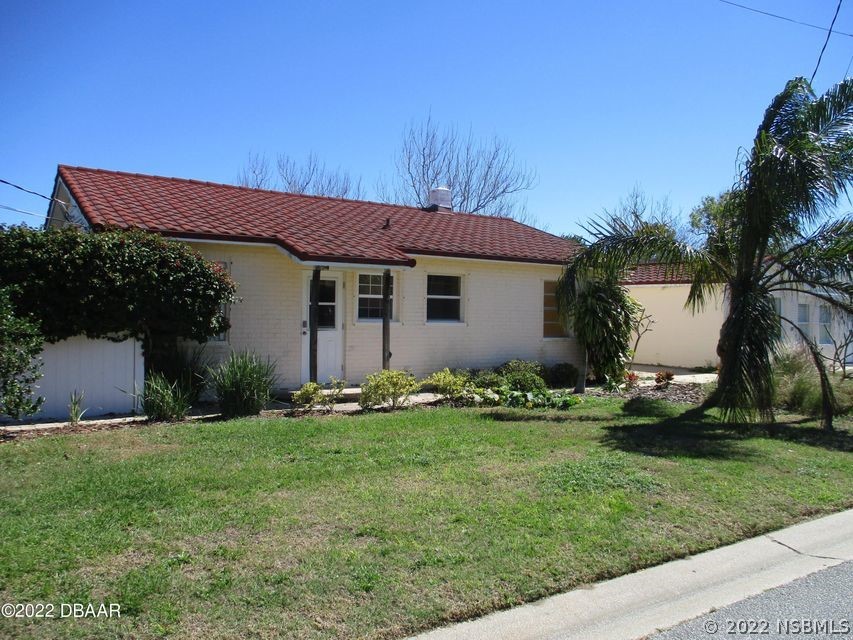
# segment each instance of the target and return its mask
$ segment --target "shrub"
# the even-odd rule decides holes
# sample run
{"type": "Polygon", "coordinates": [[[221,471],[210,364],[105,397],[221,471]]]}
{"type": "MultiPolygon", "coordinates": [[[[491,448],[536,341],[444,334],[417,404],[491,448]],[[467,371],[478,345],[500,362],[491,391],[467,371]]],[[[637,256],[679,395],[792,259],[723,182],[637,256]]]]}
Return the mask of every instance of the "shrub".
{"type": "Polygon", "coordinates": [[[527,361],[514,359],[505,363],[496,369],[497,372],[505,377],[511,374],[522,373],[526,374],[529,373],[544,378],[546,372],[544,367],[541,363],[534,361],[527,361]]]}
{"type": "Polygon", "coordinates": [[[574,387],[577,382],[579,372],[577,368],[570,363],[565,362],[553,365],[547,369],[545,377],[547,383],[550,388],[567,388],[574,387]]]}
{"type": "Polygon", "coordinates": [[[639,384],[639,376],[636,372],[630,371],[626,371],[624,379],[624,385],[626,389],[632,389],[636,388],[639,384]]]}
{"type": "Polygon", "coordinates": [[[782,351],[777,357],[774,364],[774,405],[795,412],[807,415],[820,415],[822,411],[822,396],[819,377],[809,354],[805,347],[782,351]]]}
{"type": "Polygon", "coordinates": [[[348,381],[342,379],[338,379],[332,376],[330,378],[326,388],[326,393],[322,394],[322,402],[329,412],[333,411],[334,407],[343,397],[343,392],[348,381]]]}
{"type": "Polygon", "coordinates": [[[226,417],[257,415],[271,399],[272,390],[276,383],[275,363],[268,360],[264,361],[256,353],[245,352],[241,353],[232,353],[229,358],[215,367],[209,368],[209,381],[214,390],[218,400],[221,413],[226,417]]]}
{"type": "Polygon", "coordinates": [[[43,398],[33,398],[34,385],[41,376],[39,355],[43,348],[43,339],[34,323],[15,314],[13,308],[8,290],[0,289],[0,413],[16,419],[37,412],[43,402],[43,398]]]}
{"type": "Polygon", "coordinates": [[[228,323],[221,313],[222,305],[235,301],[235,283],[219,266],[206,260],[189,245],[140,230],[122,231],[113,229],[90,234],[71,226],[43,231],[20,226],[0,228],[0,286],[12,286],[11,299],[17,313],[37,320],[42,335],[51,342],[82,334],[92,338],[138,337],[144,339],[147,361],[153,343],[164,341],[169,348],[179,336],[202,341],[227,329],[228,323]]]}
{"type": "Polygon", "coordinates": [[[382,405],[389,405],[391,409],[395,409],[405,404],[411,394],[417,391],[420,385],[412,374],[406,371],[384,370],[377,373],[368,375],[361,387],[361,395],[359,401],[361,407],[367,409],[382,405]]]}
{"type": "Polygon", "coordinates": [[[435,392],[441,396],[443,400],[451,402],[460,402],[468,395],[471,389],[472,385],[470,377],[467,373],[454,373],[450,369],[446,368],[429,375],[422,383],[423,386],[433,388],[435,392]]]}
{"type": "Polygon", "coordinates": [[[324,396],[321,385],[315,382],[306,382],[300,389],[293,393],[291,397],[293,404],[303,409],[309,409],[324,402],[324,396]]]}
{"type": "Polygon", "coordinates": [[[574,269],[567,269],[560,278],[556,298],[561,315],[565,315],[570,329],[588,354],[588,369],[593,371],[597,380],[610,380],[612,384],[621,384],[623,371],[629,358],[632,337],[642,315],[641,308],[629,295],[627,288],[620,284],[621,273],[603,273],[594,278],[587,278],[580,288],[573,278],[574,269]]]}
{"type": "Polygon", "coordinates": [[[171,382],[161,373],[152,373],[146,377],[141,402],[143,411],[151,422],[171,422],[183,420],[186,416],[191,406],[190,396],[191,392],[176,382],[171,382]]]}
{"type": "Polygon", "coordinates": [[[515,391],[526,392],[532,392],[536,391],[543,392],[548,389],[542,377],[531,371],[517,370],[504,375],[506,386],[515,391]]]}
{"type": "Polygon", "coordinates": [[[505,386],[497,390],[497,400],[492,403],[513,408],[544,408],[567,409],[582,402],[582,398],[570,393],[553,393],[544,388],[527,392],[515,390],[505,386]]]}
{"type": "Polygon", "coordinates": [[[471,378],[471,382],[474,387],[481,389],[497,389],[506,385],[506,379],[500,374],[493,370],[487,369],[476,372],[471,378]]]}
{"type": "Polygon", "coordinates": [[[655,383],[657,387],[661,389],[666,388],[670,385],[674,378],[674,372],[667,370],[661,370],[655,373],[655,383]]]}

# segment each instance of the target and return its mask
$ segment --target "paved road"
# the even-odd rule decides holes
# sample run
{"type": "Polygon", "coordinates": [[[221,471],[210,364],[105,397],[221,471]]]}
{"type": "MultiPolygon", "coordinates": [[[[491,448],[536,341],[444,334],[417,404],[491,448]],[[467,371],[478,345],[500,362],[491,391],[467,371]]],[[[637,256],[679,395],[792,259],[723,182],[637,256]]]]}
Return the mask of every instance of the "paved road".
{"type": "Polygon", "coordinates": [[[790,640],[794,638],[834,638],[838,640],[853,638],[853,562],[845,562],[743,600],[706,615],[681,624],[664,632],[650,636],[648,640],[709,640],[713,638],[744,639],[790,640]]]}

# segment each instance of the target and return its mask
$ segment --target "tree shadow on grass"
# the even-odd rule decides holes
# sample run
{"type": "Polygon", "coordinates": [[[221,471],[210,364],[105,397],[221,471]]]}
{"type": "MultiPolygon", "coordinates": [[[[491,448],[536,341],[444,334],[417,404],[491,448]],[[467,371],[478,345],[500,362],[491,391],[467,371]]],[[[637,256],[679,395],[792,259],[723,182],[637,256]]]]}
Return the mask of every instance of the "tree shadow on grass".
{"type": "Polygon", "coordinates": [[[625,402],[622,411],[625,416],[641,418],[654,418],[653,422],[615,425],[604,427],[605,434],[601,442],[610,448],[656,456],[684,456],[701,458],[744,459],[755,455],[739,445],[751,439],[767,438],[819,447],[834,451],[853,451],[853,434],[846,429],[829,432],[819,427],[805,424],[812,421],[805,419],[789,419],[771,424],[743,424],[722,422],[699,407],[684,411],[680,407],[661,401],[637,398],[625,402]]]}
{"type": "Polygon", "coordinates": [[[481,415],[484,419],[500,422],[541,422],[564,423],[599,422],[610,422],[613,418],[607,415],[594,415],[575,413],[570,409],[565,412],[559,412],[553,411],[503,408],[484,411],[481,415]]]}

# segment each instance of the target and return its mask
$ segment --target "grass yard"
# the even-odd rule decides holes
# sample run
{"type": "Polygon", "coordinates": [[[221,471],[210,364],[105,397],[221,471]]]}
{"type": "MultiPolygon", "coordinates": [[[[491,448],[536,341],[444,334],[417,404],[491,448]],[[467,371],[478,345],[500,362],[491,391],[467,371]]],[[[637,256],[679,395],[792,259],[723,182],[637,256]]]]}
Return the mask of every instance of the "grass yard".
{"type": "Polygon", "coordinates": [[[715,423],[676,417],[685,407],[651,402],[589,398],[583,405],[561,413],[496,409],[430,409],[347,417],[251,420],[157,426],[14,441],[0,446],[0,602],[121,603],[121,620],[0,620],[0,637],[49,638],[396,638],[450,621],[464,619],[741,539],[813,516],[853,506],[853,438],[848,421],[834,437],[822,433],[813,421],[780,423],[772,437],[761,430],[728,430],[715,423]]]}

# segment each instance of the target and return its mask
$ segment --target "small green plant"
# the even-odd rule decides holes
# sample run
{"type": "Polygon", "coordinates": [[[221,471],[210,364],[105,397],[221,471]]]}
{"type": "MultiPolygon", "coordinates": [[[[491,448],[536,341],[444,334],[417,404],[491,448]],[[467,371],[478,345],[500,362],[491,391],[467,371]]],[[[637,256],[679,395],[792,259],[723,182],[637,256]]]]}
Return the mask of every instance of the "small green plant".
{"type": "Polygon", "coordinates": [[[309,410],[315,406],[324,402],[324,396],[321,385],[315,382],[307,382],[298,390],[292,394],[292,403],[303,410],[309,410]]]}
{"type": "Polygon", "coordinates": [[[85,397],[85,392],[74,390],[69,397],[69,424],[72,426],[77,426],[80,422],[87,410],[82,408],[82,404],[85,397]]]}
{"type": "Polygon", "coordinates": [[[361,394],[359,402],[362,408],[368,409],[383,405],[387,405],[393,410],[405,404],[411,395],[419,389],[420,385],[412,374],[406,371],[384,370],[380,372],[368,375],[361,387],[361,394]]]}
{"type": "Polygon", "coordinates": [[[441,396],[443,401],[447,402],[456,403],[463,401],[470,392],[472,387],[470,376],[464,373],[456,373],[447,368],[442,369],[442,370],[435,372],[423,380],[422,385],[425,387],[434,389],[435,392],[441,396]]]}
{"type": "Polygon", "coordinates": [[[142,409],[150,422],[173,422],[183,420],[186,416],[191,406],[191,391],[183,387],[177,382],[171,382],[161,373],[152,373],[147,376],[141,398],[142,409]]]}
{"type": "Polygon", "coordinates": [[[546,370],[545,380],[550,388],[573,388],[576,384],[579,373],[578,369],[573,364],[566,362],[553,365],[546,370]]]}
{"type": "Polygon", "coordinates": [[[674,373],[669,370],[661,370],[655,373],[655,384],[658,389],[664,389],[668,387],[672,382],[674,378],[674,373]]]}
{"type": "Polygon", "coordinates": [[[249,352],[231,353],[228,359],[216,366],[208,369],[209,381],[214,390],[218,400],[221,413],[226,417],[257,415],[269,402],[277,380],[275,363],[269,360],[263,360],[259,355],[249,352]]]}
{"type": "Polygon", "coordinates": [[[612,393],[621,393],[625,388],[625,370],[622,370],[618,375],[608,376],[606,374],[602,387],[606,391],[612,393]]]}
{"type": "Polygon", "coordinates": [[[326,386],[326,391],[322,395],[322,402],[326,409],[330,412],[334,411],[334,406],[342,400],[344,390],[347,384],[347,381],[343,379],[338,379],[332,376],[326,386]]]}
{"type": "Polygon", "coordinates": [[[560,394],[552,393],[550,406],[556,409],[565,410],[583,403],[583,399],[578,395],[571,393],[566,393],[560,394]]]}

